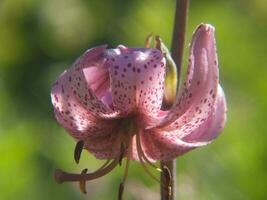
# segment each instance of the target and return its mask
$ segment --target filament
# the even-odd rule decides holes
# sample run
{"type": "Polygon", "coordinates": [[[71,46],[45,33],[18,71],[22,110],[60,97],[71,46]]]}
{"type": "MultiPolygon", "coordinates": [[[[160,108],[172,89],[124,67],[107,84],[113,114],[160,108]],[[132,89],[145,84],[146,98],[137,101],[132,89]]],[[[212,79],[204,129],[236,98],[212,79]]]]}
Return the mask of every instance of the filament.
{"type": "MultiPolygon", "coordinates": [[[[130,160],[127,156],[126,163],[124,173],[122,180],[119,187],[118,198],[118,200],[122,200],[123,195],[124,187],[127,177],[130,163],[130,160]]],[[[129,156],[129,153],[128,154],[129,156]]]]}
{"type": "Polygon", "coordinates": [[[146,36],[145,45],[146,48],[150,48],[153,35],[153,33],[149,33],[147,37],[146,36]]]}
{"type": "Polygon", "coordinates": [[[99,166],[99,170],[98,168],[95,172],[102,170],[104,168],[110,163],[111,159],[107,159],[109,160],[106,160],[104,164],[100,167],[99,166]]]}
{"type": "Polygon", "coordinates": [[[121,144],[121,150],[119,155],[110,163],[109,164],[109,160],[97,170],[95,172],[86,174],[78,174],[68,173],[63,171],[59,169],[56,170],[54,175],[57,182],[59,183],[66,182],[83,181],[87,181],[102,177],[103,176],[107,174],[115,168],[118,164],[120,162],[121,154],[124,154],[124,151],[123,144],[121,144]]]}
{"type": "Polygon", "coordinates": [[[149,160],[146,156],[142,148],[142,145],[140,141],[140,134],[137,133],[136,137],[138,137],[137,140],[138,138],[138,142],[136,143],[140,143],[136,145],[140,148],[140,153],[143,158],[149,165],[157,170],[157,171],[162,172],[162,170],[160,168],[150,161],[149,160]]]}
{"type": "Polygon", "coordinates": [[[159,183],[161,183],[159,179],[152,174],[147,168],[143,160],[143,158],[140,151],[141,151],[140,137],[138,132],[137,131],[136,136],[137,152],[141,165],[148,175],[152,178],[159,183]]]}

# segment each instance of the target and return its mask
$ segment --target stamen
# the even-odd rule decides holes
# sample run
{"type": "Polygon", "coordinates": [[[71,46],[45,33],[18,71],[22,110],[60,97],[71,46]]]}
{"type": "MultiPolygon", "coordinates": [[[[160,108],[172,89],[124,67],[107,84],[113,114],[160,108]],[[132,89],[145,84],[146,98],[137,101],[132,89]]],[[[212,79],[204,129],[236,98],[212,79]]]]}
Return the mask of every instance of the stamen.
{"type": "Polygon", "coordinates": [[[138,141],[139,139],[140,153],[141,155],[144,159],[149,165],[157,170],[157,171],[162,172],[164,172],[160,169],[161,168],[155,165],[155,164],[150,161],[149,160],[146,156],[143,150],[142,145],[140,141],[140,135],[139,134],[135,137],[139,137],[138,141]]]}
{"type": "Polygon", "coordinates": [[[122,143],[121,146],[121,152],[109,165],[108,162],[110,161],[108,161],[102,166],[99,169],[92,173],[84,174],[78,174],[68,173],[63,171],[59,169],[56,170],[54,175],[55,179],[58,183],[68,182],[83,181],[87,181],[102,177],[114,169],[118,164],[120,160],[121,154],[124,154],[123,145],[122,143]]]}
{"type": "Polygon", "coordinates": [[[111,171],[118,165],[119,161],[119,155],[118,157],[114,159],[111,163],[102,169],[96,171],[92,173],[84,174],[78,174],[68,173],[63,171],[59,169],[56,170],[54,176],[55,176],[55,180],[59,183],[68,182],[83,181],[87,181],[102,177],[103,176],[107,174],[111,171]]]}
{"type": "Polygon", "coordinates": [[[78,164],[80,159],[81,154],[84,146],[84,142],[85,141],[81,140],[77,142],[75,147],[74,154],[74,158],[76,163],[78,164]]]}
{"type": "Polygon", "coordinates": [[[123,177],[119,187],[118,198],[118,200],[122,200],[123,195],[124,187],[127,177],[130,163],[129,155],[129,151],[128,150],[125,168],[123,177]]]}
{"type": "Polygon", "coordinates": [[[143,158],[140,151],[141,150],[140,137],[139,133],[137,131],[136,136],[137,152],[137,154],[139,158],[141,165],[147,174],[153,179],[159,183],[161,183],[159,179],[152,174],[147,168],[143,160],[143,158]]]}
{"type": "Polygon", "coordinates": [[[159,40],[161,40],[159,36],[157,34],[155,37],[155,42],[154,40],[155,44],[155,48],[159,49],[160,51],[161,49],[161,41],[159,40]]]}
{"type": "MultiPolygon", "coordinates": [[[[79,184],[81,192],[85,194],[87,193],[86,190],[86,181],[80,181],[79,184]]],[[[81,173],[82,174],[86,174],[88,169],[86,168],[87,169],[83,169],[81,173]]]]}
{"type": "Polygon", "coordinates": [[[146,36],[145,45],[146,48],[150,48],[153,35],[153,33],[149,33],[147,37],[146,36]]]}
{"type": "MultiPolygon", "coordinates": [[[[168,180],[167,184],[161,183],[161,181],[150,172],[147,168],[144,162],[143,161],[142,150],[143,152],[141,145],[140,139],[140,135],[137,131],[136,136],[137,153],[141,164],[141,165],[147,174],[156,181],[162,185],[162,187],[166,188],[166,189],[168,192],[168,194],[171,194],[171,175],[169,170],[166,165],[162,171],[160,168],[160,172],[165,174],[165,177],[168,176],[167,179],[168,180]]],[[[144,153],[143,154],[144,156],[144,153]]]]}
{"type": "Polygon", "coordinates": [[[126,146],[123,142],[121,145],[121,149],[119,161],[119,165],[121,166],[123,157],[124,157],[124,155],[126,148],[126,146]]]}

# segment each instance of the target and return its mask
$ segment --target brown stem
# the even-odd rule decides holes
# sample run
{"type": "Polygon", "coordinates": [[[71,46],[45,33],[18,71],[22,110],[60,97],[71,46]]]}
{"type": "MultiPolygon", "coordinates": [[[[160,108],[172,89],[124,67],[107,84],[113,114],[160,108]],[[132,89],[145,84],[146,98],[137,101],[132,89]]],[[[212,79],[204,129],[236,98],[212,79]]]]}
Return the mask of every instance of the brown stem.
{"type": "MultiPolygon", "coordinates": [[[[175,62],[177,66],[178,79],[177,86],[177,90],[179,89],[179,85],[181,77],[181,71],[183,59],[183,55],[185,39],[186,27],[188,12],[189,4],[189,0],[177,0],[176,3],[176,10],[175,17],[173,34],[172,47],[172,57],[175,62]]],[[[176,159],[169,161],[161,161],[161,168],[163,171],[164,167],[164,166],[168,168],[171,176],[170,186],[171,190],[166,190],[164,186],[168,180],[165,173],[161,173],[161,200],[175,200],[176,198],[176,159]]]]}
{"type": "MultiPolygon", "coordinates": [[[[183,55],[185,39],[186,28],[188,13],[189,4],[189,0],[177,0],[176,3],[176,9],[174,25],[173,34],[172,46],[171,47],[172,53],[172,57],[175,62],[177,66],[178,78],[178,83],[179,85],[181,74],[181,72],[183,60],[183,55]]],[[[178,84],[177,88],[178,90],[179,86],[178,84]]]]}
{"type": "Polygon", "coordinates": [[[164,167],[167,167],[171,175],[171,178],[170,183],[167,183],[168,182],[169,182],[168,178],[165,173],[161,173],[161,200],[175,200],[176,198],[176,159],[169,161],[161,161],[161,168],[163,171],[164,167]],[[168,190],[168,188],[164,187],[168,184],[169,184],[171,189],[172,190],[168,190]]]}

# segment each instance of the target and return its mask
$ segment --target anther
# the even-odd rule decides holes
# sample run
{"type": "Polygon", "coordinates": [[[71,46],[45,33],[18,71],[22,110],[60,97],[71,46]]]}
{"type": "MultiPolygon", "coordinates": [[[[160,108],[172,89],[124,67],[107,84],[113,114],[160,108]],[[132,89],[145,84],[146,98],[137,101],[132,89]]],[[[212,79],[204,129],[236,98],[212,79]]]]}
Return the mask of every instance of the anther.
{"type": "MultiPolygon", "coordinates": [[[[79,182],[80,190],[81,192],[85,194],[87,193],[86,190],[86,181],[81,181],[79,182]]],[[[86,174],[88,169],[86,168],[82,170],[81,175],[86,174]]]]}
{"type": "Polygon", "coordinates": [[[84,146],[84,142],[85,141],[81,140],[77,142],[75,147],[74,154],[74,158],[76,163],[78,164],[80,159],[81,154],[84,146]]]}

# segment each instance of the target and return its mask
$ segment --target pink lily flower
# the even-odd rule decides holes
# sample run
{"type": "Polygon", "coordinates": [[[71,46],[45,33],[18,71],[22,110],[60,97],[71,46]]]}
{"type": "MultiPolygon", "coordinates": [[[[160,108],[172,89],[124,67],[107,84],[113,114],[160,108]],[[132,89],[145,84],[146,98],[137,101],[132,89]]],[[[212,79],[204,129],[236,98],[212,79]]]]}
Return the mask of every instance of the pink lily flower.
{"type": "Polygon", "coordinates": [[[211,143],[219,134],[224,126],[226,118],[226,103],[224,93],[218,81],[218,63],[214,33],[214,29],[211,25],[201,24],[194,33],[190,48],[189,63],[186,80],[170,110],[162,110],[162,105],[166,68],[166,61],[160,50],[152,48],[128,48],[120,45],[115,49],[107,49],[106,45],[100,46],[87,50],[69,69],[62,73],[52,87],[51,96],[56,119],[76,141],[82,141],[82,146],[77,149],[83,148],[94,154],[96,158],[109,160],[100,169],[93,173],[72,174],[57,170],[56,175],[57,182],[72,181],[84,181],[94,179],[106,174],[119,164],[123,158],[140,161],[143,166],[147,163],[152,165],[156,160],[171,160],[191,150],[211,143]]]}

